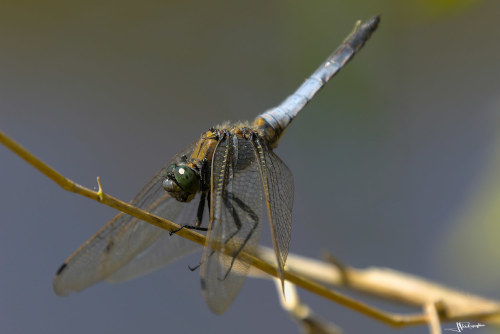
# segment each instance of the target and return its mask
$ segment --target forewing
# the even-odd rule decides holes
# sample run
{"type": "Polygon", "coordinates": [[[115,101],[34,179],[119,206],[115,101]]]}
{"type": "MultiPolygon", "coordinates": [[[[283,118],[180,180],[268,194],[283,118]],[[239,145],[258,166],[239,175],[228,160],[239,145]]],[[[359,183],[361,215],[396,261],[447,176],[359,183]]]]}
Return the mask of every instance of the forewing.
{"type": "Polygon", "coordinates": [[[238,255],[241,251],[252,253],[256,249],[259,237],[263,198],[259,171],[252,143],[238,136],[228,135],[219,142],[214,154],[212,165],[210,225],[202,261],[201,274],[202,290],[206,301],[210,309],[217,314],[223,313],[231,304],[243,285],[249,267],[248,263],[236,260],[238,255]],[[216,247],[220,245],[221,251],[212,250],[212,247],[216,247]],[[231,255],[224,255],[226,249],[230,250],[231,255]]]}
{"type": "MultiPolygon", "coordinates": [[[[53,284],[54,290],[59,295],[63,296],[73,292],[80,291],[95,283],[108,278],[112,281],[120,281],[153,271],[176,258],[186,255],[199,247],[198,245],[174,235],[169,240],[168,232],[126,214],[119,213],[67,259],[57,272],[53,284]],[[155,245],[156,242],[165,243],[160,245],[155,245]],[[139,256],[143,262],[139,261],[139,256]],[[154,245],[150,250],[147,249],[154,245]]],[[[184,212],[196,211],[189,208],[194,202],[182,203],[169,196],[161,186],[162,179],[169,162],[155,175],[143,189],[131,202],[135,206],[172,221],[182,224],[177,218],[184,212]]],[[[194,143],[171,159],[176,162],[180,156],[190,154],[194,148],[194,143]]]]}
{"type": "Polygon", "coordinates": [[[255,137],[254,142],[260,172],[262,177],[262,181],[271,229],[271,233],[278,266],[278,273],[282,282],[284,279],[284,267],[288,253],[289,246],[291,235],[291,221],[293,204],[294,190],[293,176],[291,172],[285,164],[259,137],[255,137]]]}
{"type": "MultiPolygon", "coordinates": [[[[203,246],[176,235],[170,235],[166,230],[161,230],[159,236],[153,243],[122,267],[106,278],[106,281],[114,283],[120,282],[132,279],[139,276],[147,274],[161,268],[170,263],[180,258],[201,250],[203,246]]],[[[178,225],[192,225],[195,220],[195,214],[198,206],[199,194],[189,203],[181,203],[175,200],[170,200],[167,205],[182,206],[181,211],[176,217],[168,220],[174,220],[178,225]]],[[[147,223],[148,226],[157,228],[147,223]]]]}

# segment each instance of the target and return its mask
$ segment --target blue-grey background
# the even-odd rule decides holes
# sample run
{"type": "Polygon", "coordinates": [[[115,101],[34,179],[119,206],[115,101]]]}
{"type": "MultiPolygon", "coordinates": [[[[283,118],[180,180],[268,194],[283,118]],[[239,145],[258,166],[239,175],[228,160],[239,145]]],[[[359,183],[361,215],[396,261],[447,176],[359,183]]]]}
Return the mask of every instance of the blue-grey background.
{"type": "MultiPolygon", "coordinates": [[[[92,189],[99,175],[106,192],[128,201],[169,158],[211,126],[226,120],[249,120],[286,97],[311,73],[353,28],[354,21],[382,13],[382,25],[360,54],[311,102],[287,132],[277,151],[295,175],[295,200],[291,252],[316,257],[325,250],[354,267],[384,266],[420,275],[463,290],[498,298],[500,248],[498,244],[500,213],[500,55],[498,20],[500,1],[299,1],[213,1],[1,1],[0,6],[0,128],[68,177],[92,189]]],[[[119,285],[99,284],[79,294],[60,299],[52,292],[52,276],[64,259],[115,214],[114,210],[62,190],[9,151],[0,146],[0,333],[214,333],[297,332],[296,327],[280,308],[273,283],[249,279],[232,307],[222,317],[211,314],[201,297],[198,274],[186,269],[200,259],[194,256],[145,277],[119,285]]],[[[320,314],[351,333],[382,333],[392,331],[384,325],[303,291],[302,298],[320,314]]],[[[418,312],[369,298],[368,302],[393,311],[418,312]]],[[[403,333],[426,333],[426,327],[399,330],[403,333]]]]}

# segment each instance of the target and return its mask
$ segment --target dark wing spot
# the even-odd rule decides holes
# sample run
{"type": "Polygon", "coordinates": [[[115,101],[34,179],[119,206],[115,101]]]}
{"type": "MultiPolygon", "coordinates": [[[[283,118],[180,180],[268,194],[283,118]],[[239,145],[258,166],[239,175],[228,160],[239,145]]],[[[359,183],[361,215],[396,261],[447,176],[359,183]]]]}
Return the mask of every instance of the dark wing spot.
{"type": "Polygon", "coordinates": [[[109,251],[113,248],[114,244],[114,241],[112,240],[110,240],[107,245],[105,249],[105,252],[108,253],[109,253],[109,251]]]}
{"type": "Polygon", "coordinates": [[[206,290],[206,282],[204,278],[202,278],[200,279],[201,287],[201,288],[203,291],[206,290]]]}
{"type": "Polygon", "coordinates": [[[65,268],[67,267],[67,263],[63,263],[59,268],[56,273],[56,276],[60,275],[65,268]]]}

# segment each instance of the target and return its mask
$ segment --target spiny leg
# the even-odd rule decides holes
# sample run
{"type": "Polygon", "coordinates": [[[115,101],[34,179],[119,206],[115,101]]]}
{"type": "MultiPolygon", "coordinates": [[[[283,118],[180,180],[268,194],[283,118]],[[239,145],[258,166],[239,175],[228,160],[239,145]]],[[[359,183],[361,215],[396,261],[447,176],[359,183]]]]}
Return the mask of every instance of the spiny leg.
{"type": "MultiPolygon", "coordinates": [[[[209,192],[203,192],[201,195],[200,201],[198,206],[197,215],[197,221],[195,225],[196,226],[186,225],[182,226],[178,229],[175,231],[170,233],[170,235],[177,232],[183,228],[193,229],[197,230],[206,231],[209,229],[205,227],[200,227],[200,226],[202,222],[205,204],[205,199],[206,201],[208,206],[208,210],[210,210],[210,199],[209,192]]],[[[203,261],[200,261],[200,263],[192,267],[188,266],[189,270],[194,271],[196,270],[202,265],[203,261]]],[[[215,251],[212,251],[209,256],[211,256],[214,252],[215,251]]]]}
{"type": "MultiPolygon", "coordinates": [[[[218,280],[225,280],[229,274],[239,254],[243,249],[255,231],[257,227],[259,222],[259,218],[255,212],[239,198],[235,196],[231,193],[227,193],[228,195],[224,200],[225,205],[230,208],[232,213],[233,219],[237,228],[235,232],[224,241],[224,245],[230,240],[241,230],[242,224],[238,214],[234,211],[232,203],[230,203],[230,199],[234,201],[240,208],[248,214],[253,221],[253,225],[249,232],[245,238],[240,246],[233,255],[230,265],[223,278],[218,280]]],[[[214,253],[212,252],[210,256],[214,253]]]]}
{"type": "Polygon", "coordinates": [[[227,191],[225,192],[226,196],[223,196],[224,205],[225,205],[227,209],[231,212],[231,215],[236,226],[236,231],[233,232],[227,239],[223,241],[225,246],[228,242],[241,230],[242,226],[242,224],[238,214],[237,213],[234,209],[233,205],[231,202],[235,197],[233,193],[227,191]]]}
{"type": "Polygon", "coordinates": [[[170,231],[169,234],[172,235],[178,232],[184,228],[196,230],[201,231],[207,231],[207,227],[201,227],[203,216],[205,204],[205,202],[209,200],[207,200],[207,192],[202,192],[200,198],[198,205],[197,213],[197,217],[196,221],[194,225],[183,225],[177,229],[173,231],[170,231]]]}
{"type": "Polygon", "coordinates": [[[202,192],[199,204],[198,203],[197,215],[197,219],[195,223],[195,226],[201,226],[205,206],[205,202],[207,194],[206,192],[202,192]]]}
{"type": "MultiPolygon", "coordinates": [[[[198,269],[203,263],[203,261],[199,261],[201,262],[195,266],[192,267],[190,266],[187,267],[192,271],[194,271],[198,269]]],[[[213,250],[211,250],[210,254],[207,256],[210,257],[216,252],[213,250]]]]}

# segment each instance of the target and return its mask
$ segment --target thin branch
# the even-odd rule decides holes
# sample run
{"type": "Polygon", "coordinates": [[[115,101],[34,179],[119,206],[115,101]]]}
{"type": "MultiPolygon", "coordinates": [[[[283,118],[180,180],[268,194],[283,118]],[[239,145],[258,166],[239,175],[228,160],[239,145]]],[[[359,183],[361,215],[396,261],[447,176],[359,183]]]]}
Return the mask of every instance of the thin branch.
{"type": "Polygon", "coordinates": [[[441,334],[441,329],[439,317],[438,312],[438,303],[429,303],[424,306],[424,311],[427,313],[428,317],[428,324],[430,331],[431,334],[441,334]]]}
{"type": "MultiPolygon", "coordinates": [[[[180,226],[170,221],[135,207],[104,193],[99,185],[99,191],[94,191],[80,185],[62,175],[0,131],[0,142],[31,165],[64,189],[71,192],[79,194],[94,200],[168,231],[178,230],[180,226]]],[[[327,288],[293,271],[287,270],[284,279],[304,289],[368,316],[395,327],[414,325],[420,325],[428,323],[428,315],[423,313],[404,315],[389,313],[382,311],[327,288]]],[[[265,261],[259,257],[246,253],[242,251],[237,259],[248,263],[273,277],[277,277],[277,271],[274,261],[265,261]]],[[[188,229],[182,229],[175,234],[205,246],[205,236],[188,229]]],[[[454,316],[450,316],[446,314],[440,314],[442,320],[456,320],[454,316]]],[[[349,270],[348,275],[349,285],[355,280],[356,276],[349,270]]],[[[484,314],[478,314],[472,318],[485,320],[484,314]]],[[[225,254],[231,255],[230,249],[225,254]]],[[[216,244],[214,249],[219,250],[216,244]]]]}
{"type": "Polygon", "coordinates": [[[284,282],[284,293],[282,289],[281,281],[275,278],[273,280],[276,286],[282,308],[286,310],[289,315],[300,327],[304,334],[341,334],[342,332],[338,327],[317,316],[307,305],[303,304],[299,297],[295,285],[287,281],[284,282]]]}
{"type": "MultiPolygon", "coordinates": [[[[372,267],[364,269],[359,269],[342,265],[338,268],[338,259],[333,263],[313,259],[290,253],[287,259],[287,271],[323,284],[345,287],[347,289],[365,293],[374,296],[407,305],[423,308],[430,304],[434,305],[441,321],[479,320],[486,321],[491,324],[500,324],[500,302],[488,299],[468,293],[451,289],[438,283],[432,282],[423,278],[387,268],[380,268],[372,267]]],[[[267,247],[259,247],[258,254],[259,258],[269,261],[273,258],[273,251],[267,247]]],[[[251,271],[251,275],[266,277],[255,271],[251,271]]]]}

